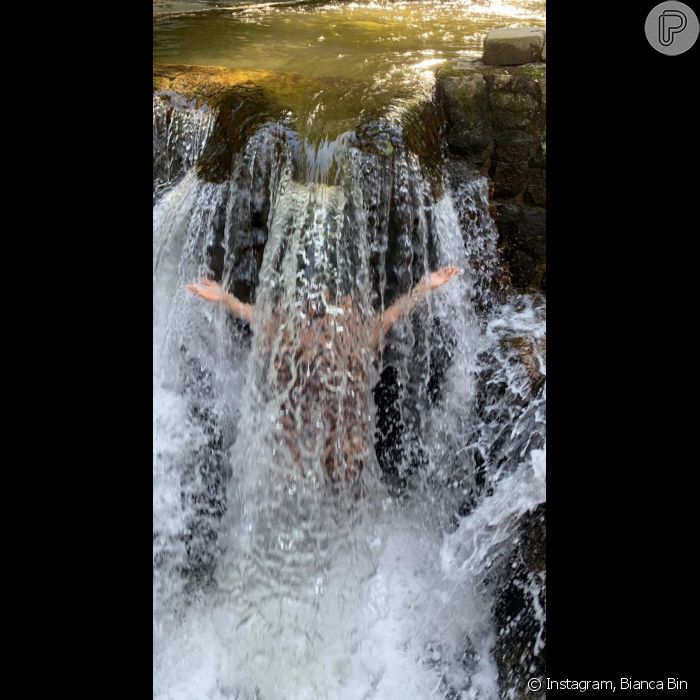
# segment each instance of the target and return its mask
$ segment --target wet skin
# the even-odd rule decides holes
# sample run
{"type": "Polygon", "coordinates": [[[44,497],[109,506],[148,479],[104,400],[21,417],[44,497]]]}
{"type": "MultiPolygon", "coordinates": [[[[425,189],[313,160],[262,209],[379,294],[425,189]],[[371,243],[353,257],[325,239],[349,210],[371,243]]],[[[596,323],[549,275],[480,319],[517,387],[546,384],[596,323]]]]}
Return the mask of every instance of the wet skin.
{"type": "MultiPolygon", "coordinates": [[[[354,481],[360,474],[371,449],[371,385],[372,364],[380,348],[382,339],[392,326],[411,311],[429,292],[442,286],[461,272],[457,267],[446,267],[428,276],[378,316],[362,319],[349,295],[343,298],[338,307],[330,307],[326,298],[307,303],[297,319],[272,319],[266,330],[265,337],[280,339],[271,355],[275,388],[284,398],[280,405],[280,424],[283,430],[282,440],[294,462],[306,473],[305,465],[314,463],[320,457],[326,475],[334,482],[354,481]]],[[[255,306],[241,302],[212,280],[204,280],[198,285],[186,285],[192,293],[206,300],[223,302],[233,314],[251,323],[255,329],[255,306]]]]}

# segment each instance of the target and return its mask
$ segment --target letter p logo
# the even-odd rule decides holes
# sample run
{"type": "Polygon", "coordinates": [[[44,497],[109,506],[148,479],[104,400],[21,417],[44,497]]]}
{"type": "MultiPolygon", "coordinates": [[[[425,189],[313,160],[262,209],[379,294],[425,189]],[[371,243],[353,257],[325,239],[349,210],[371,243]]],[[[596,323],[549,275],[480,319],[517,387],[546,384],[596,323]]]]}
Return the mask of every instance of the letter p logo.
{"type": "Polygon", "coordinates": [[[687,27],[687,19],[685,14],[679,10],[664,10],[659,17],[659,40],[662,46],[670,46],[673,42],[676,34],[680,33],[687,27]]]}
{"type": "Polygon", "coordinates": [[[700,24],[694,10],[684,3],[673,0],[667,0],[660,3],[650,11],[646,19],[644,28],[647,39],[652,47],[660,53],[670,56],[682,54],[692,48],[698,38],[700,31],[700,24]]]}

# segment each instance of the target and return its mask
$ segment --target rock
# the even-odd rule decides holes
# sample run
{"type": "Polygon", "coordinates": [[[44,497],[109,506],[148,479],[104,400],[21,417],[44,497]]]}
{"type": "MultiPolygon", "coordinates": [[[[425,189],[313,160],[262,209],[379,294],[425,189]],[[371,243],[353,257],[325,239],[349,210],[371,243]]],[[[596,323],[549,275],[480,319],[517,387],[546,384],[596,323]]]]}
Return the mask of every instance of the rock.
{"type": "Polygon", "coordinates": [[[483,73],[478,70],[473,70],[470,65],[466,70],[458,70],[453,73],[446,70],[438,72],[437,88],[445,114],[447,143],[453,152],[468,156],[473,164],[488,167],[489,158],[493,143],[494,128],[490,102],[490,88],[483,73]]]}
{"type": "Polygon", "coordinates": [[[491,175],[494,183],[494,198],[515,197],[526,189],[531,163],[538,145],[534,137],[522,131],[516,130],[508,130],[494,135],[494,147],[493,163],[491,175]]]}
{"type": "MultiPolygon", "coordinates": [[[[347,97],[365,93],[369,84],[369,78],[310,77],[292,73],[256,70],[236,70],[217,66],[175,65],[155,64],[153,68],[153,90],[169,95],[170,91],[194,100],[197,107],[205,103],[216,111],[216,119],[212,133],[198,166],[199,175],[212,182],[222,182],[228,177],[233,157],[247,141],[251,134],[265,122],[283,120],[301,137],[315,143],[333,139],[343,133],[362,128],[362,120],[374,119],[369,108],[358,124],[358,103],[347,97]],[[318,105],[315,97],[324,93],[322,118],[311,118],[312,105],[318,105]]],[[[429,177],[435,196],[439,197],[442,184],[442,107],[429,98],[408,107],[402,115],[401,122],[407,147],[418,156],[429,177]]],[[[392,155],[394,146],[386,143],[382,154],[388,158],[392,155]]]]}
{"type": "Polygon", "coordinates": [[[546,62],[546,38],[542,49],[541,60],[546,62]]]}
{"type": "Polygon", "coordinates": [[[205,102],[214,107],[218,106],[219,101],[224,98],[228,90],[241,85],[259,84],[271,78],[274,74],[268,71],[258,71],[254,70],[246,71],[234,70],[217,66],[202,66],[180,65],[153,65],[153,90],[170,90],[187,97],[196,99],[200,104],[205,102]]]}
{"type": "Polygon", "coordinates": [[[244,84],[228,89],[218,101],[217,106],[218,113],[211,135],[197,164],[197,171],[200,177],[208,181],[218,183],[224,182],[229,178],[234,156],[242,150],[255,131],[268,121],[277,121],[282,115],[284,111],[281,105],[264,88],[249,84],[244,84]]]}
{"type": "Polygon", "coordinates": [[[442,196],[443,188],[442,129],[444,121],[444,115],[440,105],[432,100],[418,102],[408,107],[401,116],[401,129],[404,143],[409,150],[417,155],[423,169],[429,180],[433,196],[438,199],[442,196]]]}
{"type": "Polygon", "coordinates": [[[437,96],[445,114],[445,136],[450,152],[464,160],[468,167],[489,177],[492,181],[495,216],[504,258],[509,268],[511,283],[517,287],[542,289],[546,266],[544,257],[546,190],[546,64],[534,63],[508,68],[489,66],[480,61],[456,61],[442,67],[437,74],[437,96]]]}
{"type": "Polygon", "coordinates": [[[371,79],[361,76],[346,78],[322,76],[312,77],[294,73],[258,70],[236,70],[217,66],[199,65],[176,65],[156,64],[153,68],[153,90],[170,90],[215,108],[235,90],[253,88],[264,92],[268,100],[274,103],[287,113],[292,113],[297,123],[297,130],[312,138],[332,138],[357,126],[357,103],[351,99],[343,99],[351,95],[363,94],[368,88],[371,79]],[[313,98],[322,91],[325,97],[323,119],[308,119],[316,103],[313,98]],[[314,128],[320,129],[321,133],[312,132],[314,128]]]}
{"type": "Polygon", "coordinates": [[[527,373],[530,382],[530,386],[533,396],[535,396],[544,383],[545,377],[541,371],[538,359],[538,355],[546,356],[546,345],[544,339],[533,339],[526,336],[506,337],[502,342],[505,347],[509,347],[513,349],[517,352],[520,362],[527,373]]]}
{"type": "Polygon", "coordinates": [[[497,202],[495,209],[495,221],[498,229],[503,258],[508,265],[512,284],[519,288],[535,288],[542,289],[546,270],[546,212],[544,208],[524,205],[515,202],[497,202]]]}
{"type": "Polygon", "coordinates": [[[538,166],[530,169],[528,176],[528,183],[524,195],[524,200],[526,204],[542,207],[546,207],[546,168],[543,166],[538,166]]]}
{"type": "Polygon", "coordinates": [[[544,29],[534,28],[504,29],[495,29],[490,31],[485,39],[483,61],[486,65],[520,65],[539,60],[545,40],[544,29]]]}
{"type": "Polygon", "coordinates": [[[544,613],[546,601],[545,533],[546,527],[546,505],[542,504],[521,518],[517,543],[504,568],[502,579],[497,588],[494,614],[496,626],[496,641],[494,648],[501,697],[530,698],[545,698],[546,694],[544,689],[534,692],[528,691],[527,682],[530,678],[542,678],[546,677],[545,660],[545,636],[544,613]]]}
{"type": "MultiPolygon", "coordinates": [[[[445,114],[445,136],[448,146],[453,153],[467,157],[471,164],[479,166],[484,174],[493,175],[489,171],[492,166],[491,156],[496,144],[496,135],[501,134],[501,141],[528,141],[533,157],[541,150],[545,135],[546,75],[546,66],[541,63],[520,66],[510,69],[486,66],[480,61],[455,61],[441,68],[437,74],[437,95],[445,114]],[[511,132],[522,132],[519,137],[511,132]]],[[[521,158],[523,153],[517,152],[517,158],[521,158]]]]}

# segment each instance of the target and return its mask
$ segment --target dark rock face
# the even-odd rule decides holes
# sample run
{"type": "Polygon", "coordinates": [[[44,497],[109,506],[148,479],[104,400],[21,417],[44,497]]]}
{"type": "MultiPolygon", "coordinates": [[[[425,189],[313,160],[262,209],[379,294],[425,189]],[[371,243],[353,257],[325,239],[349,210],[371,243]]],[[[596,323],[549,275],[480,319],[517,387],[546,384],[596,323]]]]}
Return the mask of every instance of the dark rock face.
{"type": "Polygon", "coordinates": [[[252,84],[246,84],[230,88],[218,104],[218,117],[215,122],[212,134],[198,162],[197,169],[199,176],[208,181],[217,183],[224,182],[228,179],[235,155],[241,152],[252,135],[266,122],[272,122],[279,118],[282,110],[264,90],[252,84]]]}
{"type": "Polygon", "coordinates": [[[494,218],[499,231],[502,247],[502,256],[509,268],[511,284],[518,288],[535,287],[545,291],[544,283],[546,268],[546,212],[544,208],[527,206],[513,201],[501,201],[496,204],[494,218]]]}
{"type": "Polygon", "coordinates": [[[512,284],[519,288],[543,288],[546,265],[545,257],[546,219],[546,65],[539,63],[504,68],[488,66],[479,61],[456,61],[442,68],[437,74],[437,95],[445,115],[445,139],[452,154],[464,160],[474,170],[491,177],[500,245],[510,269],[512,284]]]}
{"type": "Polygon", "coordinates": [[[544,614],[546,603],[545,537],[546,504],[542,504],[522,517],[516,545],[505,565],[504,571],[508,572],[496,590],[495,620],[497,636],[494,653],[499,673],[499,681],[502,697],[523,697],[542,698],[546,697],[545,689],[534,693],[527,688],[528,678],[545,678],[545,633],[544,614]]]}

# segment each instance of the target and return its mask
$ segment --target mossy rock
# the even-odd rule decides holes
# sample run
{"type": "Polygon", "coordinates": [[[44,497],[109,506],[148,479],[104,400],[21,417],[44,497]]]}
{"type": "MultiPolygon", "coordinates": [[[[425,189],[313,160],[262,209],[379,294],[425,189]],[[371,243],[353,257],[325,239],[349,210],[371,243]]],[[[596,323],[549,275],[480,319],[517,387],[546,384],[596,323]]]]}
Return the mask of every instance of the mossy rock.
{"type": "Polygon", "coordinates": [[[260,84],[274,75],[268,71],[248,71],[234,70],[217,66],[197,66],[177,64],[169,65],[163,65],[155,64],[153,68],[153,90],[170,90],[189,98],[194,99],[200,104],[205,103],[216,108],[230,90],[244,84],[260,84]]]}
{"type": "Polygon", "coordinates": [[[487,150],[494,133],[506,129],[521,128],[533,134],[543,133],[545,122],[545,85],[546,69],[544,64],[530,64],[512,67],[486,66],[481,61],[456,61],[447,64],[436,72],[437,94],[444,108],[446,120],[446,137],[449,145],[454,152],[472,156],[484,163],[488,162],[487,154],[478,152],[487,150]]]}
{"type": "Polygon", "coordinates": [[[484,76],[480,73],[454,74],[447,71],[438,78],[437,87],[437,95],[444,112],[447,128],[447,136],[448,144],[453,152],[471,157],[477,165],[487,164],[489,159],[489,146],[493,140],[493,122],[487,84],[484,76]]]}
{"type": "Polygon", "coordinates": [[[153,90],[172,91],[194,100],[197,105],[207,104],[216,110],[217,118],[211,135],[197,166],[198,174],[209,182],[223,182],[228,178],[233,158],[245,145],[254,132],[267,122],[279,120],[289,113],[301,113],[307,106],[309,93],[320,90],[317,81],[295,74],[250,70],[235,70],[217,66],[153,65],[153,90]]]}
{"type": "MultiPolygon", "coordinates": [[[[172,91],[194,100],[197,105],[206,103],[217,111],[217,119],[198,166],[198,174],[209,181],[222,182],[228,177],[233,157],[243,147],[254,131],[267,122],[288,119],[289,125],[297,130],[301,139],[311,143],[331,140],[346,132],[357,131],[360,148],[365,141],[368,148],[387,158],[393,157],[395,147],[401,144],[397,136],[395,144],[383,136],[373,141],[364,134],[362,125],[382,122],[382,104],[362,99],[362,122],[358,124],[358,110],[350,95],[369,95],[367,79],[313,78],[292,73],[230,69],[217,66],[153,65],[153,91],[172,91]],[[313,97],[324,94],[322,119],[310,119],[311,113],[318,103],[313,97]]],[[[408,108],[400,121],[406,147],[417,155],[436,192],[441,191],[441,130],[443,119],[441,106],[433,101],[424,101],[408,108]]]]}
{"type": "Polygon", "coordinates": [[[492,197],[499,206],[496,221],[504,257],[512,284],[518,288],[543,288],[545,277],[545,225],[544,208],[546,204],[546,63],[533,63],[516,66],[487,66],[477,60],[458,60],[443,65],[437,72],[436,94],[445,114],[445,139],[451,153],[465,160],[468,165],[491,179],[493,186],[492,197]]]}
{"type": "Polygon", "coordinates": [[[218,98],[216,105],[218,112],[212,133],[197,164],[197,171],[199,176],[209,181],[218,183],[226,181],[229,177],[234,156],[243,149],[252,135],[265,123],[278,120],[283,115],[283,108],[262,88],[252,83],[245,83],[229,89],[218,98]]]}

